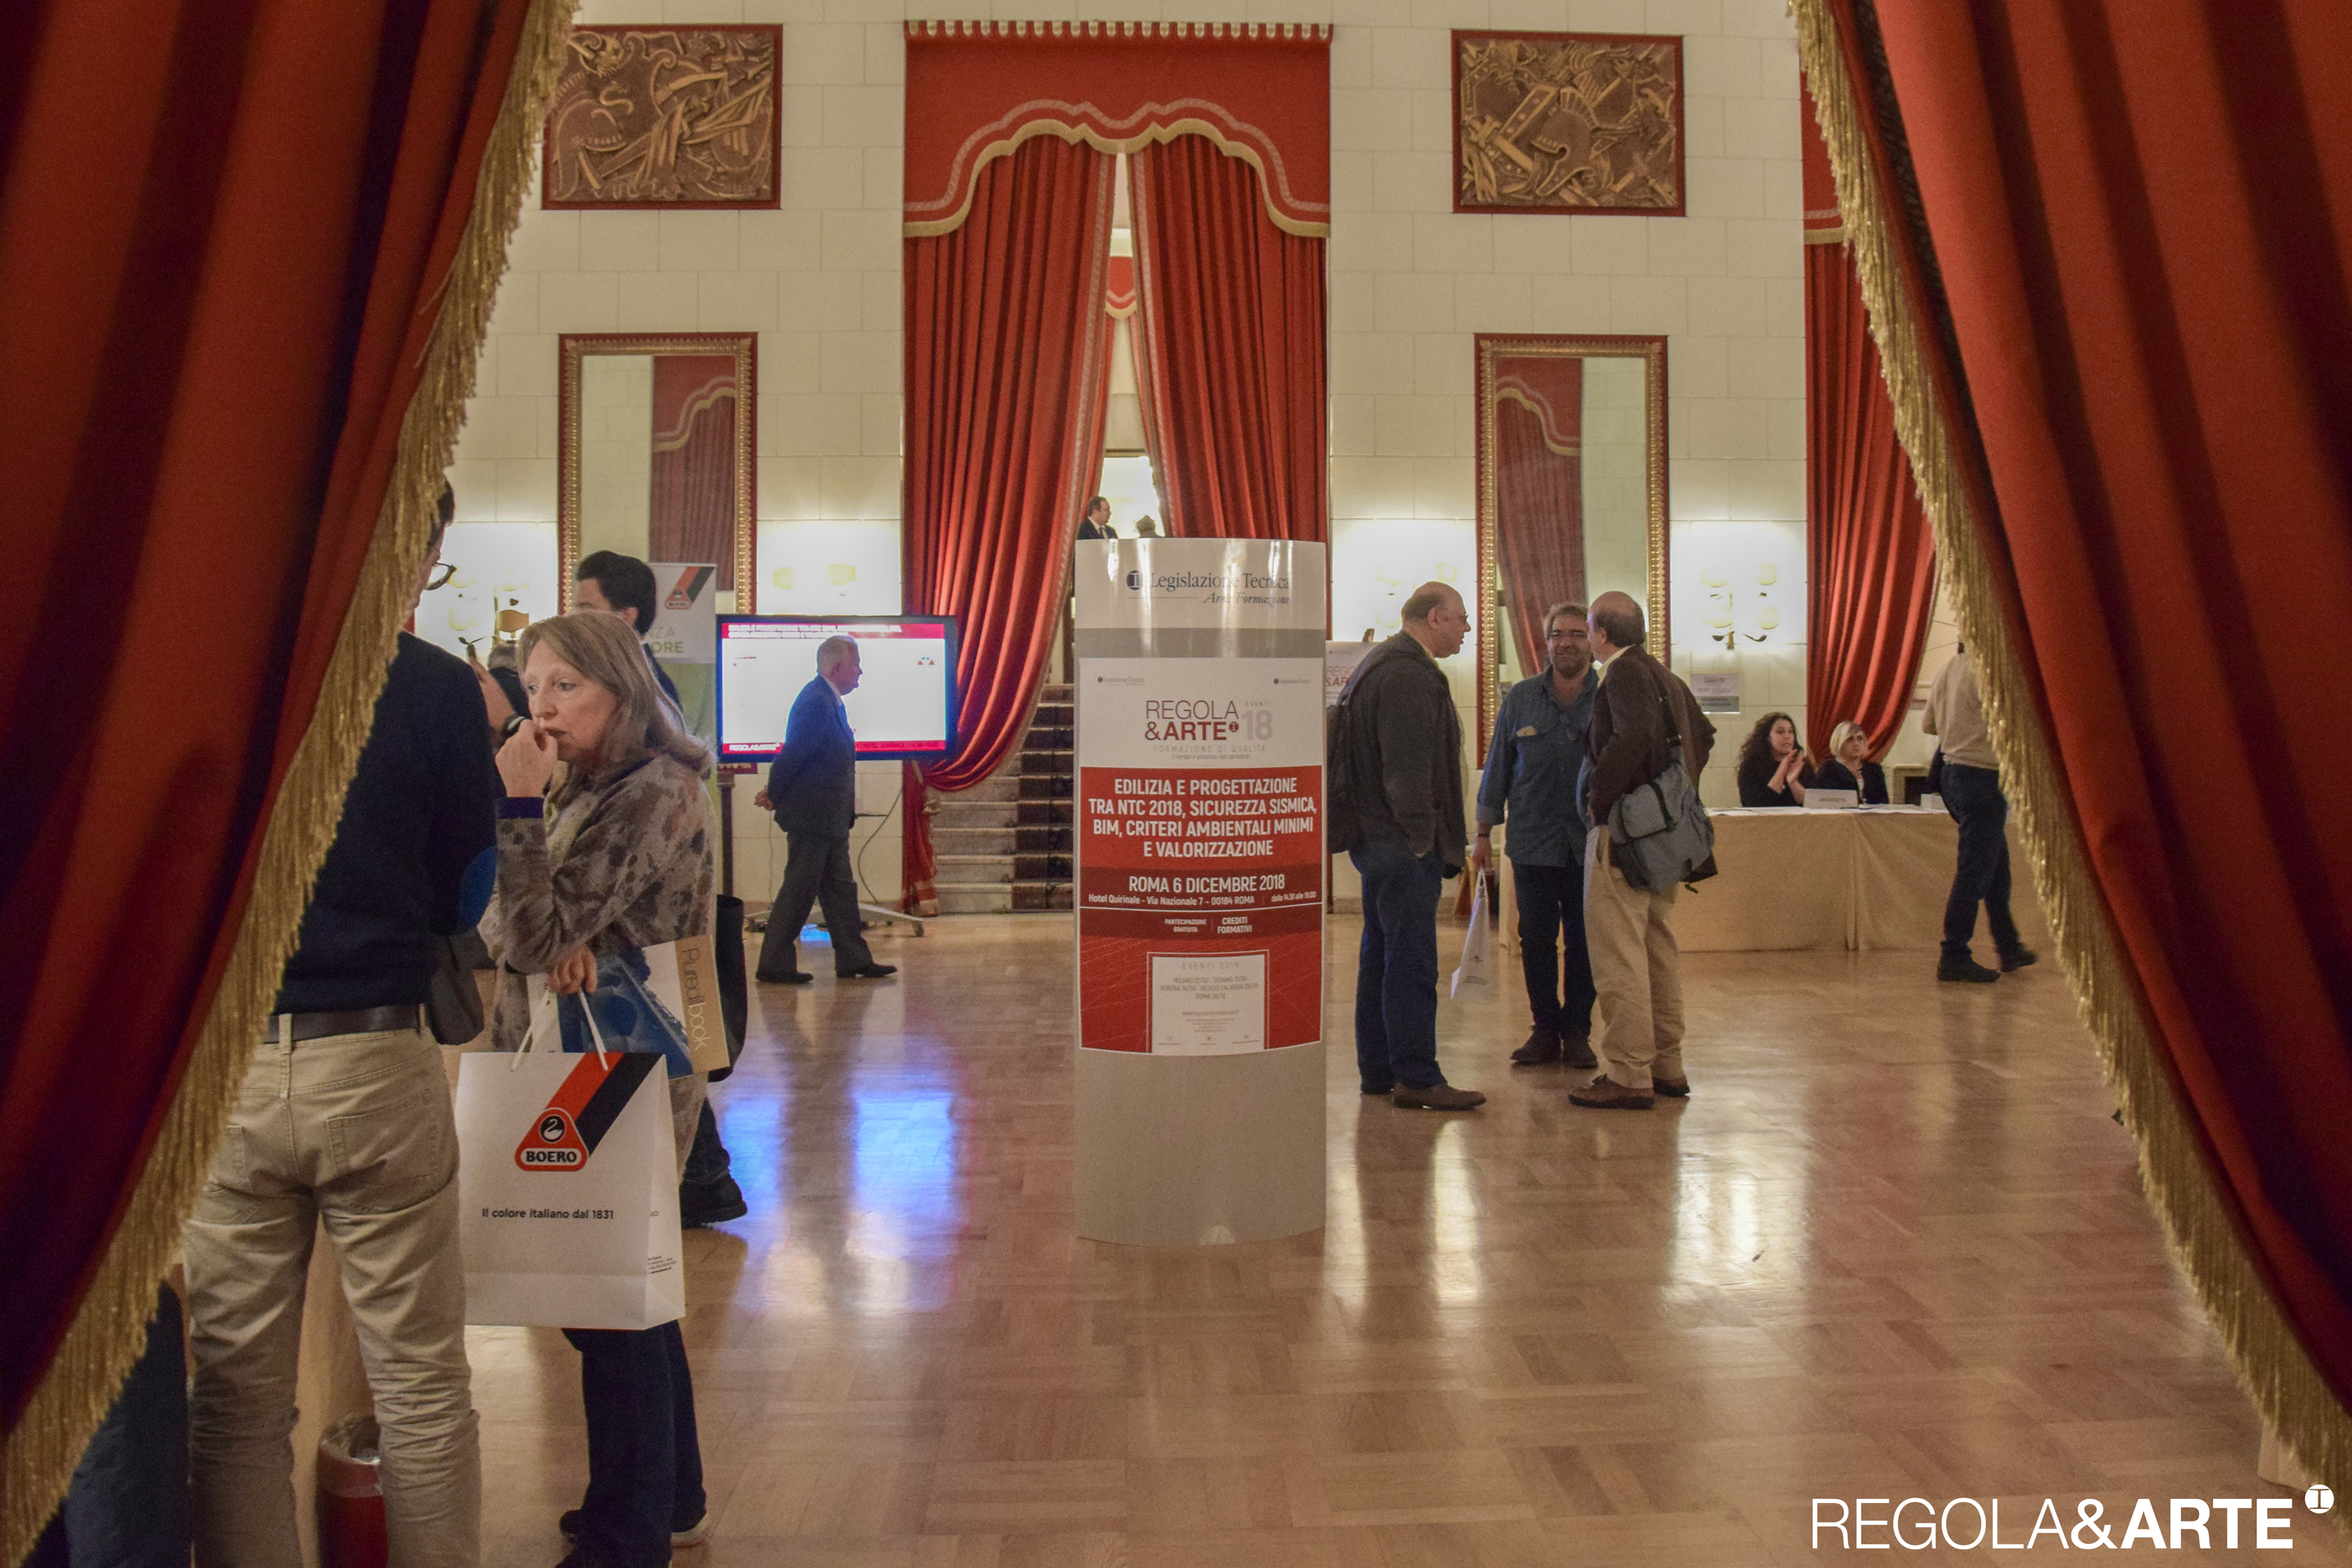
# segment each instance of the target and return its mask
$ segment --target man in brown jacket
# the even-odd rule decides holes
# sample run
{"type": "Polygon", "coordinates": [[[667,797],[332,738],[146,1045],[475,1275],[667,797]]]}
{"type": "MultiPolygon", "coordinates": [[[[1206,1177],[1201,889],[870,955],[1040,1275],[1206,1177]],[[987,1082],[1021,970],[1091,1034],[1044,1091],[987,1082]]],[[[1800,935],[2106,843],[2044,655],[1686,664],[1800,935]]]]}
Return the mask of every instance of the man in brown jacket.
{"type": "Polygon", "coordinates": [[[1675,758],[1677,737],[1683,763],[1695,786],[1710,753],[1715,732],[1686,686],[1646,650],[1644,612],[1630,595],[1613,591],[1595,597],[1589,614],[1590,647],[1603,670],[1590,729],[1587,809],[1594,828],[1586,836],[1585,931],[1601,1013],[1601,1031],[1593,1045],[1603,1072],[1569,1097],[1575,1105],[1604,1109],[1650,1110],[1655,1094],[1685,1098],[1690,1091],[1682,1061],[1683,1018],[1678,950],[1671,924],[1677,888],[1651,891],[1633,888],[1612,861],[1609,826],[1612,810],[1627,791],[1659,776],[1675,758]]]}

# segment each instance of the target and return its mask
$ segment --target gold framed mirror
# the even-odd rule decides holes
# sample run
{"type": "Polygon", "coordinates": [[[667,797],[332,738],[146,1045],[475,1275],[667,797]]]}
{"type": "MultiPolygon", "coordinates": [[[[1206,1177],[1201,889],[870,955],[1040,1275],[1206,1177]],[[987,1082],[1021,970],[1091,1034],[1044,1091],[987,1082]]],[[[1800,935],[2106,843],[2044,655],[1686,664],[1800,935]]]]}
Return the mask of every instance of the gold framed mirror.
{"type": "Polygon", "coordinates": [[[1541,617],[1548,605],[1613,590],[1629,593],[1646,605],[1649,649],[1664,661],[1672,648],[1668,624],[1665,337],[1659,336],[1477,335],[1476,365],[1478,755],[1484,756],[1502,689],[1547,665],[1541,617]]]}
{"type": "Polygon", "coordinates": [[[608,549],[651,562],[705,563],[718,566],[719,593],[736,592],[738,607],[750,609],[756,562],[754,437],[756,412],[756,334],[750,333],[566,334],[560,338],[558,537],[561,608],[571,611],[578,563],[587,554],[608,549]]]}

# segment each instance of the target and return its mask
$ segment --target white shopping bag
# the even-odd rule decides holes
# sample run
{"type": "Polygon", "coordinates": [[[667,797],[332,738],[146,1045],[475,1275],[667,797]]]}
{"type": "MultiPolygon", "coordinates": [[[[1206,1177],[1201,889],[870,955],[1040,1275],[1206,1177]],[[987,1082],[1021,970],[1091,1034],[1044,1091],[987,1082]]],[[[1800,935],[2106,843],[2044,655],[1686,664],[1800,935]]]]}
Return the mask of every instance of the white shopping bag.
{"type": "Polygon", "coordinates": [[[685,1311],[676,1152],[663,1057],[652,1052],[564,1053],[528,1048],[520,1053],[469,1053],[461,1058],[456,1112],[460,1149],[460,1234],[467,1287],[468,1324],[643,1330],[677,1320],[685,1311]]]}
{"type": "Polygon", "coordinates": [[[1488,984],[1492,978],[1494,942],[1487,917],[1487,892],[1486,877],[1478,876],[1465,942],[1459,964],[1453,975],[1449,996],[1458,998],[1465,984],[1488,984]]]}

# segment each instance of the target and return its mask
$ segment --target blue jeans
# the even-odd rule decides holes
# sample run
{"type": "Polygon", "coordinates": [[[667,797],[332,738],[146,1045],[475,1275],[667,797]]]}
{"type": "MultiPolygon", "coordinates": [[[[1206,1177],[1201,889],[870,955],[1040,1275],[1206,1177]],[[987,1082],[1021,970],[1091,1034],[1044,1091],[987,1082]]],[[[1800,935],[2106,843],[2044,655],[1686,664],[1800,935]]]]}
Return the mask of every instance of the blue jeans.
{"type": "Polygon", "coordinates": [[[2008,807],[1997,771],[1952,763],[1946,760],[1941,791],[1947,809],[1958,826],[1958,840],[1956,870],[1945,914],[1942,952],[1947,959],[1969,958],[1979,904],[1983,904],[1989,931],[1998,951],[2005,954],[2021,947],[2011,908],[2011,866],[2005,826],[2008,807]]]}
{"type": "Polygon", "coordinates": [[[643,1331],[563,1330],[565,1336],[581,1353],[583,1393],[588,1435],[589,1480],[583,1504],[579,1539],[600,1563],[617,1568],[663,1568],[671,1561],[670,1533],[701,1519],[706,1502],[690,1375],[677,1322],[643,1331]]]}
{"type": "Polygon", "coordinates": [[[147,1346],[78,1465],[65,1502],[26,1563],[28,1568],[183,1568],[190,1562],[194,1514],[188,1482],[186,1377],[179,1299],[165,1287],[147,1330],[147,1346]]]}
{"type": "Polygon", "coordinates": [[[1581,866],[1562,868],[1512,861],[1517,904],[1517,933],[1521,945],[1523,971],[1535,1029],[1555,1033],[1565,1041],[1589,1037],[1597,994],[1584,925],[1584,877],[1581,866]]]}
{"type": "Polygon", "coordinates": [[[696,1134],[683,1168],[681,1178],[681,1187],[713,1187],[728,1178],[731,1170],[731,1157],[721,1141],[711,1104],[707,1096],[699,1113],[696,1134]]]}
{"type": "Polygon", "coordinates": [[[1445,1083],[1435,1057],[1436,986],[1439,970],[1434,921],[1445,872],[1436,853],[1414,858],[1403,838],[1371,840],[1349,853],[1362,880],[1364,923],[1357,982],[1355,1024],[1360,1080],[1366,1092],[1382,1092],[1395,1086],[1424,1089],[1445,1083]]]}

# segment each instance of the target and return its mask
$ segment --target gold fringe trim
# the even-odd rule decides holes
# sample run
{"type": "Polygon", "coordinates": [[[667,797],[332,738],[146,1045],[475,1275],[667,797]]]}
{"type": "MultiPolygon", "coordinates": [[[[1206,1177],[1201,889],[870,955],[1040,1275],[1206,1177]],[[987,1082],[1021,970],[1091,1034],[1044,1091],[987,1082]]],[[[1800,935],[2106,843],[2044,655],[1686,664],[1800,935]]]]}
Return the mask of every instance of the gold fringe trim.
{"type": "Polygon", "coordinates": [[[2245,1247],[2235,1213],[2220,1190],[2148,1023],[2141,993],[2122,951],[2103,891],[2092,875],[2063,780],[2021,663],[2006,634],[1999,588],[1980,542],[1957,441],[1941,416],[1916,321],[1900,283],[1889,200],[1868,151],[1830,0],[1791,0],[1805,77],[1811,86],[1900,437],[1912,465],[1968,645],[1977,656],[1989,724],[2061,961],[2138,1149],[2144,1183],[2172,1253],[2218,1330],[2235,1373],[2265,1420],[2307,1471],[2345,1496],[2352,1486],[2352,1422],[2292,1329],[2245,1247]]]}
{"type": "Polygon", "coordinates": [[[332,839],[415,583],[477,369],[509,244],[532,177],[539,134],[563,58],[576,0],[530,0],[513,69],[481,165],[471,207],[425,351],[423,377],[402,422],[394,467],[363,569],[330,661],[314,714],[296,751],[265,829],[259,865],[226,971],[128,1209],[55,1356],[0,1456],[0,1563],[20,1563],[61,1502],[75,1467],[143,1347],[157,1286],[175,1253],[294,944],[312,885],[332,839]]]}

